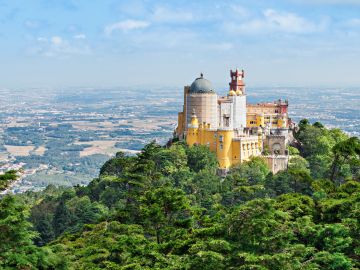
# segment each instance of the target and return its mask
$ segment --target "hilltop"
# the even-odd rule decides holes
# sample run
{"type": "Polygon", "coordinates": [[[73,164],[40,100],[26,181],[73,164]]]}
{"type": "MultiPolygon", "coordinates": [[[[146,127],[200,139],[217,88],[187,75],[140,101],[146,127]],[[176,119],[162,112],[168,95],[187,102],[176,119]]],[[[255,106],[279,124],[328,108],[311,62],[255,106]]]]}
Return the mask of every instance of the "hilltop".
{"type": "Polygon", "coordinates": [[[69,188],[49,186],[42,192],[28,192],[14,196],[7,195],[0,200],[0,268],[7,269],[241,269],[277,270],[288,269],[326,269],[337,270],[358,269],[360,265],[360,158],[360,143],[358,138],[348,136],[339,129],[328,129],[318,122],[312,124],[302,119],[295,135],[296,143],[289,147],[290,158],[288,170],[273,175],[261,157],[255,157],[246,162],[231,167],[226,177],[222,178],[216,174],[218,163],[215,155],[205,146],[190,146],[177,142],[165,148],[153,142],[145,146],[137,156],[128,156],[121,152],[102,166],[99,176],[85,186],[76,186],[69,188]]]}

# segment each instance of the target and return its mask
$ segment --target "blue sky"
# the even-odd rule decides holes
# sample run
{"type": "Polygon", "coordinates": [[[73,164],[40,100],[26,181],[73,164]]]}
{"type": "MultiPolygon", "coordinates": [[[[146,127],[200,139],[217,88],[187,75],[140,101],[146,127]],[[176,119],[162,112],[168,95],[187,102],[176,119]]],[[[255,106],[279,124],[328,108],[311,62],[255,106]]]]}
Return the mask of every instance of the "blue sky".
{"type": "Polygon", "coordinates": [[[178,0],[174,1],[102,0],[0,0],[0,87],[69,86],[174,85],[188,84],[201,72],[216,84],[227,86],[229,68],[245,68],[247,84],[253,86],[360,86],[360,0],[307,0],[211,1],[192,1],[178,0]]]}

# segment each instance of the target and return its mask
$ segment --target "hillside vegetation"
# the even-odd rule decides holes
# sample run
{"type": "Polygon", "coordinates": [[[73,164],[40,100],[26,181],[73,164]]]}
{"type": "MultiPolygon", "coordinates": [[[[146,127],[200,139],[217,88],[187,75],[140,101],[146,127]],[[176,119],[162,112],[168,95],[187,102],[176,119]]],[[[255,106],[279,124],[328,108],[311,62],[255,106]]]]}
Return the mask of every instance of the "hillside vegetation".
{"type": "Polygon", "coordinates": [[[6,196],[0,200],[0,269],[149,269],[191,269],[218,270],[225,269],[258,270],[313,270],[317,269],[334,270],[360,269],[360,143],[358,138],[350,138],[338,129],[328,130],[319,123],[310,124],[307,120],[302,120],[296,135],[297,143],[290,147],[291,158],[288,170],[272,175],[262,159],[258,157],[232,168],[224,179],[216,175],[217,162],[215,155],[203,146],[188,147],[179,142],[167,147],[162,147],[153,142],[145,146],[138,156],[127,156],[121,152],[104,164],[98,177],[87,186],[76,186],[72,188],[58,188],[51,186],[38,193],[29,192],[16,196],[6,196]]]}
{"type": "Polygon", "coordinates": [[[11,183],[17,179],[16,171],[14,170],[10,170],[2,174],[0,174],[0,191],[2,191],[6,189],[11,183]]]}

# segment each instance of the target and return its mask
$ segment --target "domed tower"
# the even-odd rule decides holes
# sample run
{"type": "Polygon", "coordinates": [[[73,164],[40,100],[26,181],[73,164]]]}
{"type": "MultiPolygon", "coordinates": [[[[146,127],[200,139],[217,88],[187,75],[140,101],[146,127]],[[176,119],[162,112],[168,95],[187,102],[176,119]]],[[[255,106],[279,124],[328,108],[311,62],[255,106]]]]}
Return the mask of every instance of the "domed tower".
{"type": "Polygon", "coordinates": [[[197,77],[191,85],[187,93],[185,98],[186,100],[185,105],[186,103],[186,127],[191,121],[193,112],[195,112],[197,116],[198,122],[201,124],[205,123],[210,124],[210,128],[218,128],[217,101],[218,97],[210,81],[204,78],[202,73],[198,79],[197,77]]]}

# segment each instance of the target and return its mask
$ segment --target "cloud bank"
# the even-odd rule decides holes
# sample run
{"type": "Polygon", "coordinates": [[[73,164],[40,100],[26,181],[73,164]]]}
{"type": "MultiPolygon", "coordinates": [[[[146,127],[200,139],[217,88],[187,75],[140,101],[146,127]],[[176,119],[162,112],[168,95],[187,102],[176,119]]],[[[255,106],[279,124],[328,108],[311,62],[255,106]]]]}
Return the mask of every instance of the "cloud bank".
{"type": "Polygon", "coordinates": [[[150,24],[149,22],[140,20],[133,20],[129,19],[129,20],[122,21],[111,24],[106,26],[104,30],[105,35],[110,36],[114,33],[112,32],[119,30],[125,32],[138,29],[147,28],[150,24]]]}

